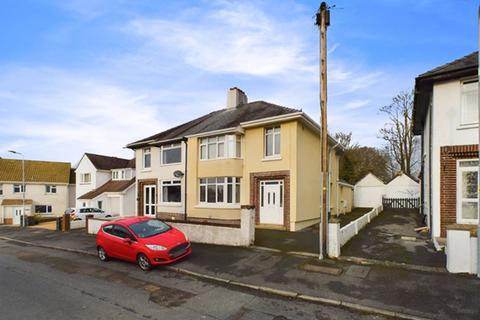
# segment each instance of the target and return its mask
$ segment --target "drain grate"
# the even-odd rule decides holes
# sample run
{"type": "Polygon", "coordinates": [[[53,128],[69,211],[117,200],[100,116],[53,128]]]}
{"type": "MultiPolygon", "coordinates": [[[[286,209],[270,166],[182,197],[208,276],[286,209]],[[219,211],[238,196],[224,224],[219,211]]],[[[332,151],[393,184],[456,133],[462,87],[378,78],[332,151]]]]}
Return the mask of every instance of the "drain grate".
{"type": "Polygon", "coordinates": [[[367,277],[371,267],[353,265],[349,267],[345,274],[353,277],[364,279],[367,277]]]}

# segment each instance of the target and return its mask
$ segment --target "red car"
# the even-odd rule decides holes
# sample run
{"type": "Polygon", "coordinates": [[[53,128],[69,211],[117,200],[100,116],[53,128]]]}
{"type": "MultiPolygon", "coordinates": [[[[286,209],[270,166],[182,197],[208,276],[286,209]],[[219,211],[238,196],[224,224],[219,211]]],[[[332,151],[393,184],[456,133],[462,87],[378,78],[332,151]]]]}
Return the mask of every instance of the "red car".
{"type": "Polygon", "coordinates": [[[110,257],[133,262],[137,262],[142,270],[147,271],[156,265],[171,263],[189,255],[192,251],[190,243],[187,237],[180,231],[157,219],[146,217],[131,217],[117,220],[103,224],[97,233],[96,242],[98,257],[103,261],[107,261],[110,257]]]}

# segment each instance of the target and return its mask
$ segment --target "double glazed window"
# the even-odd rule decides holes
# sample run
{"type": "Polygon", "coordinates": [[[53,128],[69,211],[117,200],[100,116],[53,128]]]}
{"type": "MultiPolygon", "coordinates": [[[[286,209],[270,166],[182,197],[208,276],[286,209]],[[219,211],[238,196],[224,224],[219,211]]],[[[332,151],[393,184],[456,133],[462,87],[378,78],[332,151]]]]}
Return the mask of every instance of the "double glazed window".
{"type": "Polygon", "coordinates": [[[57,187],[54,185],[46,185],[45,188],[45,192],[49,194],[53,194],[57,193],[57,187]]]}
{"type": "Polygon", "coordinates": [[[25,191],[24,188],[25,187],[21,184],[14,184],[13,187],[13,193],[21,193],[25,191]]]}
{"type": "Polygon", "coordinates": [[[143,151],[143,168],[146,169],[151,167],[151,149],[149,148],[144,148],[143,151]]]}
{"type": "Polygon", "coordinates": [[[461,96],[461,124],[465,125],[478,123],[478,81],[467,81],[462,83],[461,96]]]}
{"type": "Polygon", "coordinates": [[[166,203],[180,203],[181,201],[181,181],[179,180],[174,180],[170,181],[163,181],[161,182],[162,198],[161,202],[166,203]]]}
{"type": "Polygon", "coordinates": [[[214,177],[212,178],[200,178],[200,204],[240,204],[240,178],[236,177],[214,177]]]}
{"type": "Polygon", "coordinates": [[[281,137],[280,132],[280,128],[278,125],[277,127],[273,127],[265,129],[265,157],[276,157],[280,156],[280,151],[281,153],[280,147],[281,137]]]}
{"type": "Polygon", "coordinates": [[[91,183],[91,174],[89,173],[83,173],[85,174],[81,174],[81,183],[86,183],[84,184],[91,183]]]}
{"type": "Polygon", "coordinates": [[[120,169],[122,170],[113,170],[112,173],[112,180],[123,180],[128,179],[128,175],[125,169],[120,169]]]}
{"type": "Polygon", "coordinates": [[[181,163],[182,159],[182,155],[181,153],[182,149],[181,147],[181,143],[176,143],[174,144],[173,144],[161,146],[161,163],[162,165],[171,164],[181,163]]]}
{"type": "Polygon", "coordinates": [[[217,136],[200,139],[200,159],[204,160],[209,159],[236,158],[241,158],[241,137],[238,135],[221,135],[217,136]]]}
{"type": "Polygon", "coordinates": [[[45,214],[49,214],[52,213],[52,206],[50,205],[35,205],[35,213],[45,214]]]}
{"type": "Polygon", "coordinates": [[[478,160],[459,160],[457,168],[457,223],[477,223],[478,219],[478,160]]]}

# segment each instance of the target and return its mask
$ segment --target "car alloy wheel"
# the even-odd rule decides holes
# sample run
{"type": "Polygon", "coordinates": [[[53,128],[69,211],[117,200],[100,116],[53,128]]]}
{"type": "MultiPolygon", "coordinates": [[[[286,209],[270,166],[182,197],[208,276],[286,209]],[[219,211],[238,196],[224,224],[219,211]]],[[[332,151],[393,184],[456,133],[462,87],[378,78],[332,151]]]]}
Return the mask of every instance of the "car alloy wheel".
{"type": "Polygon", "coordinates": [[[97,251],[98,251],[98,256],[101,261],[106,261],[108,260],[108,256],[105,251],[102,247],[99,247],[97,251]]]}
{"type": "Polygon", "coordinates": [[[144,271],[148,271],[152,269],[151,264],[147,256],[143,254],[139,254],[137,260],[139,267],[144,271]]]}

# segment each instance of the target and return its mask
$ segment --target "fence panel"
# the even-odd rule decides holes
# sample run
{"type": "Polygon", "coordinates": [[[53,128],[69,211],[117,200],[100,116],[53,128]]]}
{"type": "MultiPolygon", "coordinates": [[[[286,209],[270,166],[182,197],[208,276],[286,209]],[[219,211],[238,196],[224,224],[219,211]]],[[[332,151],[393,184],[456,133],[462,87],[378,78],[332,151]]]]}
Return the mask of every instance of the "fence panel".
{"type": "Polygon", "coordinates": [[[420,205],[420,199],[418,198],[383,198],[382,201],[383,207],[387,209],[418,209],[420,205]]]}

